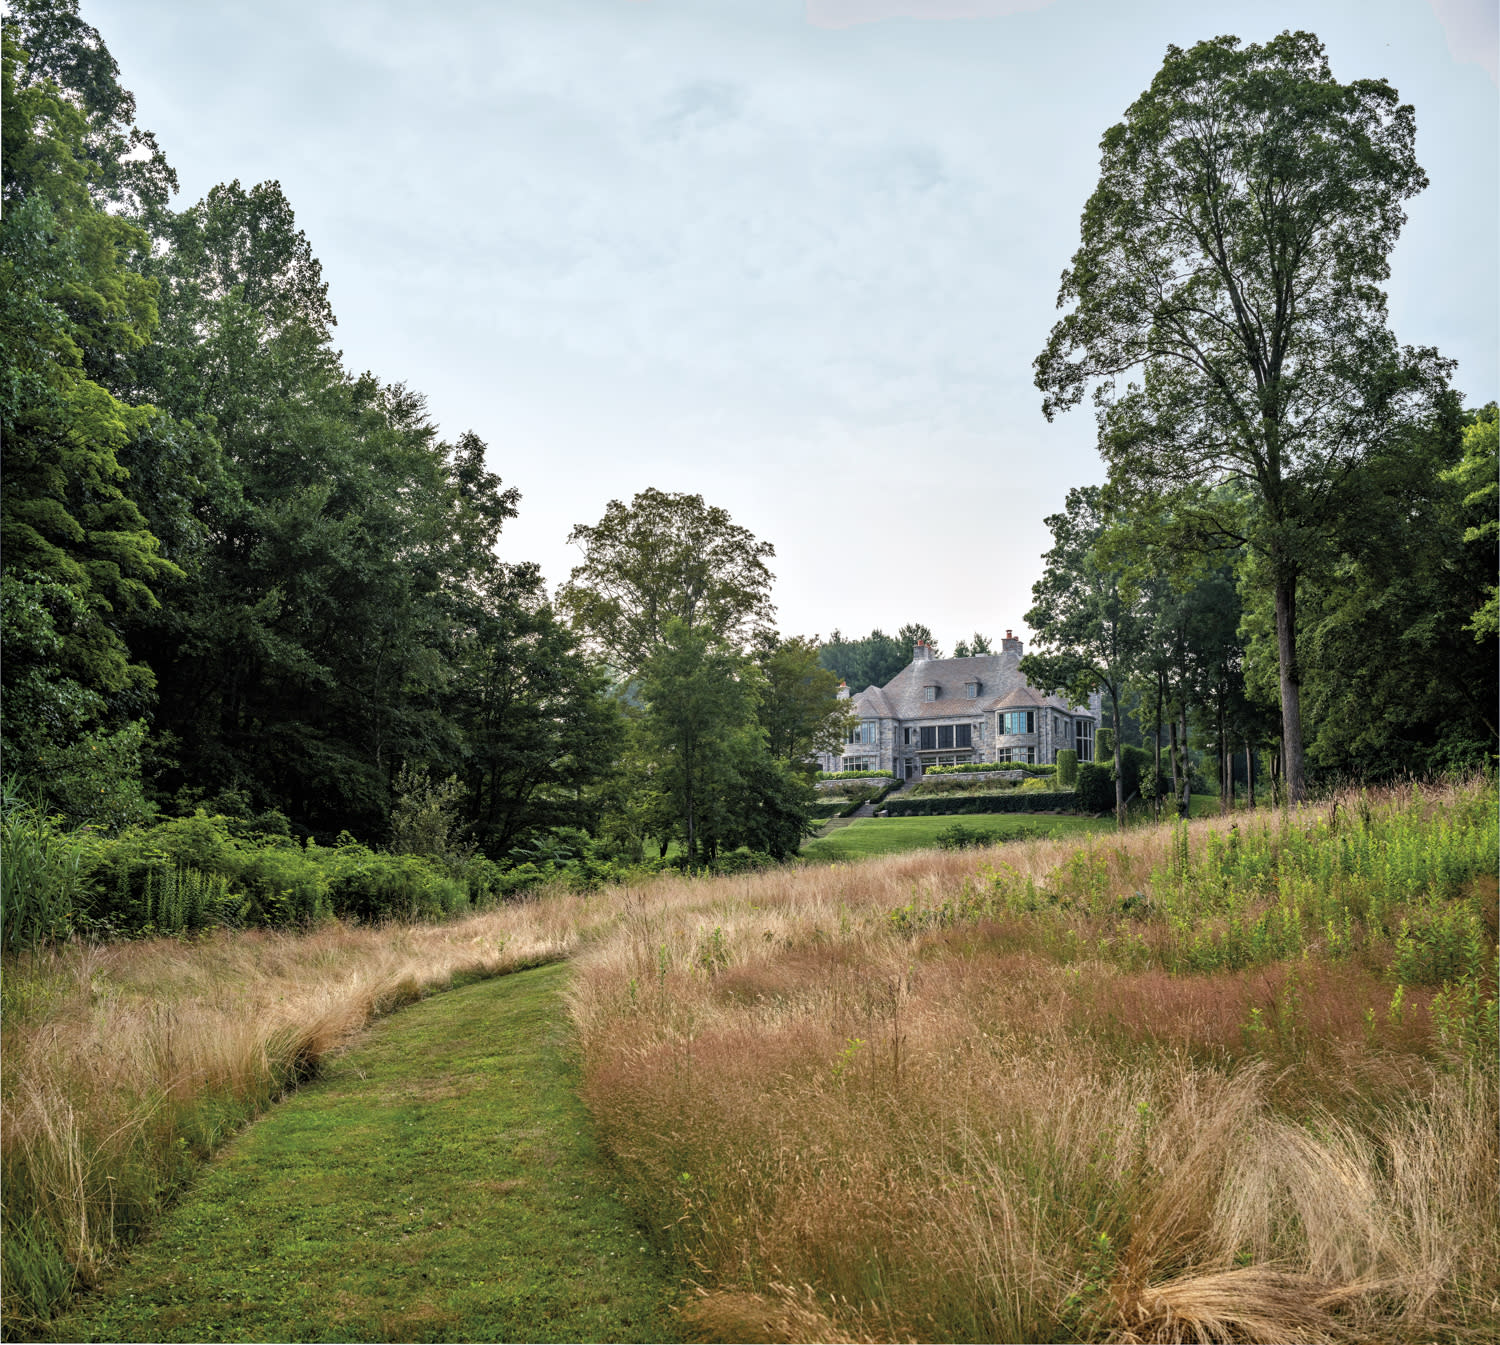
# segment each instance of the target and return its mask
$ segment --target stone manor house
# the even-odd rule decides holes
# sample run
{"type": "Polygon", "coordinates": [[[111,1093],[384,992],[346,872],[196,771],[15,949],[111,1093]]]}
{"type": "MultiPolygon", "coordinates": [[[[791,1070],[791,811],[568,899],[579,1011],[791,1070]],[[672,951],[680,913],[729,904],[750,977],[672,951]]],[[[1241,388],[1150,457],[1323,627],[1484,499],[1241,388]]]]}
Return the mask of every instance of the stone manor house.
{"type": "Polygon", "coordinates": [[[929,766],[976,762],[1051,764],[1060,750],[1073,747],[1082,761],[1094,760],[1094,736],[1101,719],[1101,696],[1095,692],[1088,706],[1075,706],[1054,695],[1043,695],[1030,686],[1018,668],[1023,644],[1007,630],[999,653],[964,658],[934,659],[930,645],[916,644],[912,662],[883,687],[869,687],[851,698],[847,688],[840,689],[860,721],[850,730],[841,755],[819,754],[820,770],[889,770],[902,779],[916,777],[929,766]]]}

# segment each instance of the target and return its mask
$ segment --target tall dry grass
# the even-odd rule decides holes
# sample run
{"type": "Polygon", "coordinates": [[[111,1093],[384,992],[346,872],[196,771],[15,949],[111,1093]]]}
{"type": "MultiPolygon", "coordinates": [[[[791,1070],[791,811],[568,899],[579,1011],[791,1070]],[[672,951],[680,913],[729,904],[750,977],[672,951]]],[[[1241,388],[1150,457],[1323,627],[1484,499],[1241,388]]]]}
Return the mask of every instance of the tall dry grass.
{"type": "MultiPolygon", "coordinates": [[[[634,894],[614,936],[580,953],[571,996],[584,1047],[586,1096],[649,1221],[695,1271],[702,1289],[689,1318],[706,1337],[732,1339],[1482,1340],[1500,1330],[1500,1223],[1496,1209],[1496,1073],[1492,1062],[1444,1049],[1427,1008],[1435,992],[1414,985],[1398,997],[1386,972],[1400,942],[1371,922],[1324,934],[1308,915],[1295,958],[1182,974],[1184,941],[1181,861],[1223,852],[1228,819],[1074,846],[1040,843],[1004,847],[1005,874],[989,872],[999,855],[920,853],[851,866],[634,894]]],[[[1369,841],[1399,852],[1416,809],[1434,824],[1475,804],[1477,787],[1366,800],[1369,841]]],[[[1363,892],[1389,912],[1441,916],[1459,870],[1438,866],[1431,893],[1363,892]]],[[[1340,842],[1341,819],[1310,810],[1265,841],[1295,851],[1340,842]]],[[[1245,918],[1306,900],[1286,865],[1283,888],[1245,904],[1245,918]]]]}
{"type": "Polygon", "coordinates": [[[565,957],[610,917],[607,908],[582,896],[556,895],[446,925],[355,927],[331,924],[309,932],[222,931],[190,941],[160,939],[96,946],[74,943],[4,962],[3,1070],[0,1074],[0,1163],[3,1167],[5,1329],[9,1336],[39,1321],[75,1288],[90,1283],[122,1244],[142,1230],[200,1159],[381,1013],[453,983],[565,957]]]}
{"type": "Polygon", "coordinates": [[[1395,960],[1432,974],[1449,950],[1468,971],[1466,1004],[1494,993],[1463,944],[1480,938],[1492,969],[1495,926],[1468,920],[1472,835],[1423,847],[1423,826],[1494,811],[1478,785],[1239,820],[1243,839],[1289,857],[1278,887],[1255,890],[1259,849],[1232,839],[1227,818],[1079,843],[1038,841],[701,881],[668,878],[588,896],[559,893],[445,926],[325,927],[306,934],[221,933],[200,939],[67,948],[4,962],[3,1121],[5,1333],[23,1332],[147,1224],[196,1161],[380,1013],[434,988],[563,956],[577,959],[570,1000],[583,1048],[587,1101],[646,1218],[684,1259],[702,1287],[686,1325],[708,1337],[774,1339],[946,1338],[1176,1340],[1489,1339],[1500,1325],[1494,1067],[1471,1049],[1485,1022],[1429,976],[1392,994],[1395,960]],[[1320,896],[1314,860],[1330,843],[1346,847],[1320,896]],[[1359,913],[1322,927],[1332,900],[1359,913]],[[1360,877],[1376,849],[1380,882],[1360,877]],[[1295,957],[1279,954],[1295,925],[1295,957]]]}

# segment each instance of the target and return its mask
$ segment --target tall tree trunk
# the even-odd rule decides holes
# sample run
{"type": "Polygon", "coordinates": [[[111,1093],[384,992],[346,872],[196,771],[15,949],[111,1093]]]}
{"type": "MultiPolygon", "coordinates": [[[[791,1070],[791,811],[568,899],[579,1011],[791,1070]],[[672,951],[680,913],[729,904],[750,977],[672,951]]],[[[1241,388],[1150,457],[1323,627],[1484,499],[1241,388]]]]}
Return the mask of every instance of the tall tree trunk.
{"type": "Polygon", "coordinates": [[[1155,725],[1155,747],[1153,793],[1153,815],[1156,822],[1160,823],[1160,800],[1159,787],[1161,776],[1161,738],[1164,692],[1163,674],[1159,671],[1157,675],[1155,725]]]}
{"type": "Polygon", "coordinates": [[[1275,605],[1282,718],[1283,768],[1289,800],[1295,804],[1306,799],[1306,789],[1300,704],[1300,671],[1297,665],[1295,644],[1296,576],[1279,570],[1275,579],[1275,605]]]}
{"type": "Polygon", "coordinates": [[[684,772],[686,815],[687,858],[689,872],[695,867],[695,815],[692,770],[692,755],[690,749],[684,753],[684,772]]]}
{"type": "Polygon", "coordinates": [[[1169,749],[1172,783],[1172,794],[1175,810],[1180,794],[1178,759],[1177,726],[1175,718],[1169,722],[1169,749]]]}
{"type": "Polygon", "coordinates": [[[1180,707],[1181,746],[1182,760],[1181,794],[1178,803],[1179,815],[1184,818],[1190,817],[1191,801],[1191,772],[1189,755],[1188,713],[1186,695],[1180,707]]]}
{"type": "Polygon", "coordinates": [[[1227,738],[1225,704],[1225,687],[1221,676],[1218,690],[1217,725],[1220,791],[1220,813],[1233,810],[1233,790],[1231,757],[1227,738]]]}
{"type": "Polygon", "coordinates": [[[1112,727],[1117,827],[1121,830],[1125,830],[1126,820],[1122,770],[1122,754],[1118,695],[1115,689],[1111,687],[1112,727]]]}
{"type": "Polygon", "coordinates": [[[1247,786],[1248,806],[1252,811],[1256,806],[1253,750],[1248,734],[1245,739],[1245,754],[1247,777],[1247,786]]]}

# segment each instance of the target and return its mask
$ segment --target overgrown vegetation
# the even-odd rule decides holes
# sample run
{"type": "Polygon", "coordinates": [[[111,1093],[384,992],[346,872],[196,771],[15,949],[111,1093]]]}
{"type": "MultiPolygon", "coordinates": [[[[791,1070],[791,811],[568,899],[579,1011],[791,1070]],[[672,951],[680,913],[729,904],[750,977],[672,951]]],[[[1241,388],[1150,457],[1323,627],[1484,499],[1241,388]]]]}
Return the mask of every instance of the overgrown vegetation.
{"type": "MultiPolygon", "coordinates": [[[[1031,835],[991,850],[969,825],[938,818],[847,827],[926,826],[953,846],[868,861],[702,879],[666,875],[589,894],[560,891],[446,924],[228,931],[7,955],[4,971],[3,1188],[6,1332],[28,1331],[153,1220],[201,1159],[377,1013],[454,982],[579,953],[573,1007],[583,1040],[587,1097],[645,1224],[705,1289],[692,1330],[734,1338],[941,1337],[1191,1339],[1199,1326],[1210,1338],[1479,1340],[1492,1330],[1499,1229],[1484,1177],[1495,1157],[1496,794],[1491,784],[1346,795],[1318,810],[1248,814],[1069,840],[1031,835]]],[[[1107,821],[1015,819],[1021,827],[1109,827],[1107,821]]]]}
{"type": "Polygon", "coordinates": [[[596,1149],[576,1085],[567,1021],[558,1001],[567,968],[554,965],[459,989],[411,1008],[329,1064],[318,1083],[276,1109],[209,1169],[106,1286],[48,1329],[51,1338],[83,1340],[327,1339],[664,1340],[676,1335],[667,1308],[675,1288],[669,1267],[641,1241],[596,1149]]]}
{"type": "Polygon", "coordinates": [[[583,955],[576,995],[591,1105],[651,1227],[706,1283],[698,1324],[723,1339],[1475,1340],[1493,1335],[1500,1268],[1492,1178],[1496,1158],[1496,797],[1492,786],[1344,795],[1319,810],[1179,824],[1068,847],[1051,841],[896,858],[748,888],[738,904],[684,912],[669,900],[643,901],[618,938],[583,955]]]}
{"type": "Polygon", "coordinates": [[[1,984],[5,1070],[0,1108],[0,1197],[3,1201],[4,1330],[8,1337],[32,1331],[77,1289],[92,1283],[120,1250],[151,1224],[204,1158],[288,1089],[317,1071],[323,1058],[374,1017],[435,989],[563,957],[594,922],[586,898],[562,894],[442,925],[323,926],[311,932],[217,930],[189,939],[153,938],[101,946],[76,941],[5,959],[1,984]]]}

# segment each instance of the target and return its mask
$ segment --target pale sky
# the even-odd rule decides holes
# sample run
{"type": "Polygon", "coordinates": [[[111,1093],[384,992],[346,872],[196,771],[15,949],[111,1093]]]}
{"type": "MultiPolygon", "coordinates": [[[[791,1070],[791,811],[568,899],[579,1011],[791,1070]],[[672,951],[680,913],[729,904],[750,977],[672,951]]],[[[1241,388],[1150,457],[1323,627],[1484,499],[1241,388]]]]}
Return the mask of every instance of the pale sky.
{"type": "Polygon", "coordinates": [[[1077,244],[1079,213],[1097,178],[1099,140],[1158,71],[1166,48],[1230,32],[1251,43],[1297,27],[1322,37],[1337,78],[1385,77],[1417,111],[1418,156],[1433,185],[1411,203],[1388,293],[1396,337],[1453,356],[1468,405],[1499,397],[1496,12],[1493,0],[1370,0],[1236,3],[1096,0],[407,0],[82,0],[181,180],[180,209],[221,181],[280,180],[328,280],[346,365],[423,390],[445,438],[472,429],[489,443],[491,465],[523,498],[501,546],[507,560],[537,560],[554,587],[578,560],[566,533],[645,487],[699,493],[776,547],[778,622],[785,633],[854,634],[924,620],[946,648],[971,631],[1020,633],[1049,536],[1043,522],[1073,486],[1103,479],[1086,407],[1046,424],[1030,368],[1054,321],[1057,280],[1077,244]]]}

